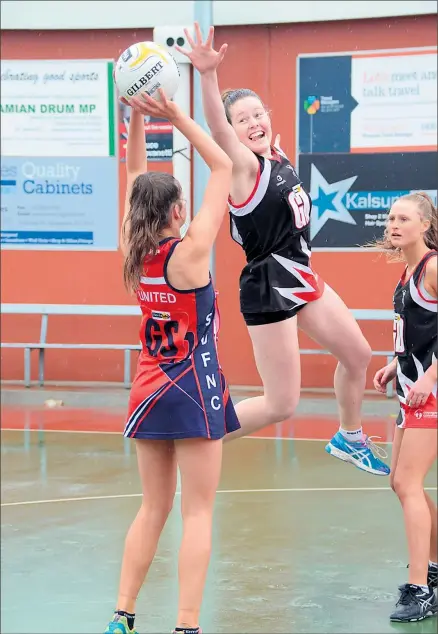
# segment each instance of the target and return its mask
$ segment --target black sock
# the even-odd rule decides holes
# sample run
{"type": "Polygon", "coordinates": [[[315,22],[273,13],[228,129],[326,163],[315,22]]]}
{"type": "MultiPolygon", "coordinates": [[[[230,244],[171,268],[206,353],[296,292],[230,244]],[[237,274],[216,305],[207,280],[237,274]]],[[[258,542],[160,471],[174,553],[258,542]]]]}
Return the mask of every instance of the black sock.
{"type": "Polygon", "coordinates": [[[131,631],[134,627],[135,615],[122,610],[116,610],[115,613],[121,616],[123,616],[127,618],[128,626],[131,631]]]}
{"type": "Polygon", "coordinates": [[[175,630],[175,632],[180,632],[184,634],[199,634],[199,627],[195,628],[180,628],[176,627],[175,630]]]}

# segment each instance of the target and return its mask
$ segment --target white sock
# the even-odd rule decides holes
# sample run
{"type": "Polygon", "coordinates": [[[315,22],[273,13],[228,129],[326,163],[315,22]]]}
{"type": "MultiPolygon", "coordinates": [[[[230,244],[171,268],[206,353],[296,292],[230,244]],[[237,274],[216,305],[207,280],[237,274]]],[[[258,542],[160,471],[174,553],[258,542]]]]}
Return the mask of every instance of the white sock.
{"type": "Polygon", "coordinates": [[[437,562],[433,562],[429,560],[429,566],[432,567],[436,567],[434,568],[438,567],[438,563],[437,562]]]}
{"type": "Polygon", "coordinates": [[[427,585],[409,584],[407,585],[410,585],[412,587],[421,589],[424,592],[429,592],[429,587],[427,585]]]}
{"type": "Polygon", "coordinates": [[[363,431],[361,426],[358,430],[351,431],[340,428],[339,430],[344,437],[344,438],[350,442],[355,442],[362,441],[363,439],[363,431]]]}

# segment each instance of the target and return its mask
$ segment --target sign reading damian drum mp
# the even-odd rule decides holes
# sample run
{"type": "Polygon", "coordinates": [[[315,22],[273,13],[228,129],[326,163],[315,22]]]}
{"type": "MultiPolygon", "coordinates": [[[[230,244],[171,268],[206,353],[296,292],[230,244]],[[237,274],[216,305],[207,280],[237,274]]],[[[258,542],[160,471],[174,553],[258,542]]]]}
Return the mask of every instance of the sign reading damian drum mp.
{"type": "Polygon", "coordinates": [[[86,249],[109,250],[116,249],[118,244],[118,165],[116,156],[113,63],[99,60],[65,61],[24,60],[1,60],[1,146],[2,150],[1,173],[1,248],[42,249],[86,249]]]}
{"type": "Polygon", "coordinates": [[[23,143],[28,156],[115,156],[114,132],[114,92],[112,74],[113,65],[109,62],[89,60],[83,61],[19,61],[1,60],[1,142],[3,156],[23,156],[23,143]]]}

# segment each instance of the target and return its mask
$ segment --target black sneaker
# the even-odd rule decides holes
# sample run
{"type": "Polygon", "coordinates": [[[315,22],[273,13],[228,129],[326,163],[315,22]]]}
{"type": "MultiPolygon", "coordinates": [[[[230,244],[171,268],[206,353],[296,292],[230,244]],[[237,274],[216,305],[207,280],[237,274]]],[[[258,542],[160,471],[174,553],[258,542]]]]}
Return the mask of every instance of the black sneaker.
{"type": "MultiPolygon", "coordinates": [[[[429,564],[428,566],[427,585],[432,588],[434,589],[438,587],[438,568],[437,566],[433,566],[429,564]]],[[[409,568],[409,564],[408,563],[407,568],[409,568]]],[[[401,589],[401,587],[398,588],[401,589]]]]}
{"type": "Polygon", "coordinates": [[[420,621],[428,617],[438,613],[438,601],[431,587],[425,592],[421,587],[411,584],[405,584],[399,587],[400,591],[400,597],[397,602],[395,611],[390,616],[390,621],[403,622],[409,622],[420,621]]]}
{"type": "Polygon", "coordinates": [[[431,566],[429,563],[428,570],[427,583],[429,587],[434,588],[434,589],[438,587],[438,567],[436,566],[431,566]]]}

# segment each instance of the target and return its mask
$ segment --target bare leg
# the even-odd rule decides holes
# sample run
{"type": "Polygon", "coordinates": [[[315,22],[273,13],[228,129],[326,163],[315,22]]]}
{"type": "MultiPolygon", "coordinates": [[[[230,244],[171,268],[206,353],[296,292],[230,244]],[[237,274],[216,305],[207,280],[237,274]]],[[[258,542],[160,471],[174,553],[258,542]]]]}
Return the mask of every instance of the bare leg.
{"type": "Polygon", "coordinates": [[[431,517],[431,528],[430,553],[429,558],[431,562],[437,563],[438,558],[437,547],[438,536],[437,535],[437,506],[430,496],[425,492],[425,496],[429,509],[431,517]]]}
{"type": "Polygon", "coordinates": [[[263,383],[264,391],[263,396],[253,397],[239,402],[235,407],[241,428],[224,437],[226,442],[252,433],[268,425],[286,420],[292,416],[299,400],[301,375],[297,328],[297,318],[294,317],[277,323],[247,327],[252,341],[257,368],[263,383]]]}
{"type": "Polygon", "coordinates": [[[405,430],[397,426],[396,425],[393,439],[392,450],[391,465],[390,484],[391,488],[395,491],[394,484],[394,477],[395,475],[399,457],[401,444],[403,439],[404,431],[405,430]]]}
{"type": "Polygon", "coordinates": [[[220,476],[222,457],[222,440],[190,439],[175,442],[177,458],[181,473],[183,534],[179,557],[179,602],[177,622],[179,627],[194,628],[199,627],[199,617],[206,578],[211,552],[213,509],[220,476]]]}
{"type": "Polygon", "coordinates": [[[358,430],[361,426],[361,410],[366,382],[366,376],[367,368],[371,359],[371,349],[350,311],[341,299],[330,287],[326,286],[323,296],[319,299],[306,305],[298,314],[298,327],[323,347],[330,351],[339,360],[334,377],[334,386],[338,405],[341,429],[349,430],[358,430]]]}
{"type": "Polygon", "coordinates": [[[426,585],[429,559],[432,528],[431,514],[423,487],[424,479],[437,456],[437,430],[431,429],[405,429],[400,449],[393,485],[402,505],[405,522],[409,553],[409,583],[417,585],[426,585]]]}
{"type": "Polygon", "coordinates": [[[173,442],[156,440],[136,440],[138,463],[143,492],[143,499],[141,507],[127,534],[121,572],[117,609],[131,613],[135,613],[135,606],[137,597],[155,554],[159,538],[168,516],[172,507],[176,486],[176,463],[173,442]]]}

